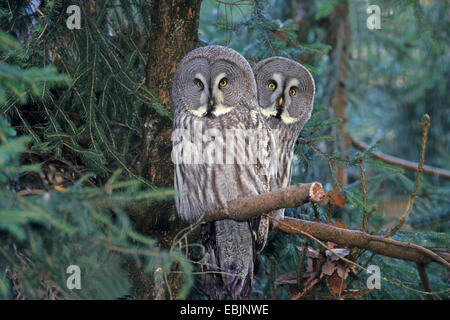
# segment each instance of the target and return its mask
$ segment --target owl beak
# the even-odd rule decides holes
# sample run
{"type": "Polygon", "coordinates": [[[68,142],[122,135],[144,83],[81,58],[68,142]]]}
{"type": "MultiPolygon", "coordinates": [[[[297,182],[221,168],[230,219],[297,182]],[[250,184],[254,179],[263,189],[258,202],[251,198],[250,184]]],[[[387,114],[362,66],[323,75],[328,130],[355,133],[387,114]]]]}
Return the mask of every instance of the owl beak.
{"type": "Polygon", "coordinates": [[[213,107],[215,103],[215,99],[214,98],[210,98],[209,101],[209,107],[212,108],[213,107]]]}
{"type": "Polygon", "coordinates": [[[210,117],[213,115],[212,112],[214,109],[215,104],[215,100],[214,98],[210,98],[208,102],[206,113],[207,116],[210,117]]]}
{"type": "Polygon", "coordinates": [[[283,96],[279,97],[278,102],[278,106],[282,106],[284,101],[283,97],[281,97],[283,96]]]}
{"type": "Polygon", "coordinates": [[[284,107],[283,106],[284,100],[283,96],[280,96],[277,100],[277,107],[276,105],[277,115],[276,113],[275,118],[280,119],[281,115],[283,112],[284,107]]]}

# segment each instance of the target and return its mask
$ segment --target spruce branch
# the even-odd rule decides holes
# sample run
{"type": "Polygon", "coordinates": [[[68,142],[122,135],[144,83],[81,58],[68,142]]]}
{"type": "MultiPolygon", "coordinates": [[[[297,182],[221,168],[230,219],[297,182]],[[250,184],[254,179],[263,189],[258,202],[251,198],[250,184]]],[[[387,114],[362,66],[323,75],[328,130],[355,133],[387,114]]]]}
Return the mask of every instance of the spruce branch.
{"type": "MultiPolygon", "coordinates": [[[[372,152],[372,156],[380,161],[412,171],[418,171],[418,163],[393,156],[380,152],[372,152]]],[[[433,167],[428,165],[423,165],[423,172],[427,174],[446,178],[450,179],[450,171],[442,168],[433,167]]],[[[350,141],[354,147],[360,150],[365,151],[369,149],[369,145],[363,142],[357,140],[353,137],[349,136],[350,141]]]]}
{"type": "Polygon", "coordinates": [[[402,227],[405,222],[411,211],[416,198],[417,198],[418,189],[420,184],[420,179],[424,164],[424,158],[426,147],[427,137],[428,133],[428,129],[430,118],[428,115],[424,115],[423,120],[422,127],[423,125],[424,130],[422,138],[422,144],[419,165],[418,163],[417,174],[413,192],[405,210],[400,219],[399,223],[388,232],[384,237],[390,237],[398,231],[402,227]]]}

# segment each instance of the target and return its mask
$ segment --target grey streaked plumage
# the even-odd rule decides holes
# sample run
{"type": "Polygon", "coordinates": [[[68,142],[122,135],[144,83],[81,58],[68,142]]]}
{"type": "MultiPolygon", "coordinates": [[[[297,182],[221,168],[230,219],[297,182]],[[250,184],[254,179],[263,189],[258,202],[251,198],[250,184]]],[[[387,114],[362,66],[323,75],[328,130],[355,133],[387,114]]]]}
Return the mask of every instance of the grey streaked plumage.
{"type": "MultiPolygon", "coordinates": [[[[302,129],[311,116],[315,91],[314,81],[308,70],[299,63],[289,59],[281,57],[273,57],[260,61],[253,69],[258,92],[258,102],[262,112],[272,130],[276,146],[275,151],[277,154],[277,165],[276,176],[273,188],[280,188],[288,186],[291,180],[295,143],[302,129]]],[[[276,214],[279,218],[283,217],[284,209],[276,212],[276,214]]]]}
{"type": "MultiPolygon", "coordinates": [[[[225,208],[228,201],[239,197],[259,194],[270,190],[270,175],[266,174],[270,164],[269,157],[273,141],[270,136],[270,130],[259,111],[256,96],[256,86],[251,68],[245,59],[234,50],[219,46],[209,46],[196,49],[187,54],[178,65],[173,81],[172,98],[174,106],[174,119],[173,156],[175,164],[175,178],[174,183],[179,195],[175,199],[177,210],[180,217],[187,221],[192,222],[198,219],[204,211],[218,207],[225,208]],[[206,163],[199,161],[190,164],[185,162],[184,155],[209,150],[214,146],[216,151],[210,154],[218,156],[217,150],[228,152],[230,142],[225,134],[229,130],[241,130],[245,131],[254,128],[258,134],[257,145],[249,144],[247,138],[237,137],[235,153],[240,156],[252,157],[257,150],[263,150],[253,163],[206,163]],[[186,138],[188,132],[192,135],[210,133],[206,139],[186,138]]],[[[203,289],[214,299],[223,299],[226,290],[235,299],[248,298],[251,294],[254,265],[267,239],[268,221],[266,217],[243,222],[229,220],[215,221],[204,226],[202,240],[205,250],[202,260],[206,271],[217,271],[225,273],[207,273],[202,278],[203,289]]]]}

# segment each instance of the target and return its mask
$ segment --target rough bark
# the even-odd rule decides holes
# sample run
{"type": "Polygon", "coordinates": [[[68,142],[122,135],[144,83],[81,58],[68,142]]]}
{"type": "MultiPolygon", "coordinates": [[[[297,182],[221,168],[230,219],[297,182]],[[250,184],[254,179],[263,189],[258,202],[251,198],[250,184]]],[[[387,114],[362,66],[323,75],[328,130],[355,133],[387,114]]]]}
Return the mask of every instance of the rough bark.
{"type": "MultiPolygon", "coordinates": [[[[178,64],[185,55],[196,47],[198,36],[198,29],[201,0],[151,0],[151,28],[147,67],[146,72],[146,86],[161,106],[166,109],[168,114],[172,115],[171,92],[173,76],[178,64]]],[[[163,117],[151,108],[147,107],[141,109],[140,116],[143,122],[144,131],[140,159],[140,170],[143,176],[148,179],[157,187],[173,187],[173,165],[171,158],[172,140],[171,142],[172,124],[171,116],[163,117]]],[[[157,239],[161,248],[169,248],[174,236],[179,229],[180,221],[177,219],[173,201],[152,203],[139,207],[130,207],[127,211],[133,219],[138,230],[157,239]]],[[[133,288],[136,298],[143,299],[159,299],[168,298],[166,288],[152,278],[142,273],[134,265],[128,265],[133,277],[133,288]]],[[[174,295],[180,285],[179,276],[169,277],[169,284],[174,295]]]]}
{"type": "MultiPolygon", "coordinates": [[[[198,29],[201,0],[164,0],[156,0],[151,2],[151,32],[147,66],[146,85],[162,106],[170,112],[172,108],[171,103],[171,91],[173,76],[179,62],[187,53],[196,47],[198,36],[198,29]]],[[[155,185],[159,187],[173,186],[173,164],[170,157],[171,147],[172,122],[169,118],[163,119],[153,111],[148,110],[143,112],[144,120],[144,147],[142,151],[141,162],[144,175],[155,185]]]]}
{"type": "Polygon", "coordinates": [[[432,248],[427,248],[382,237],[368,234],[360,231],[344,229],[321,223],[291,218],[287,217],[275,226],[275,230],[285,233],[303,235],[308,234],[322,241],[330,241],[334,243],[348,247],[353,247],[362,248],[384,256],[426,264],[432,262],[436,262],[441,264],[450,270],[450,266],[448,254],[444,254],[440,251],[432,248]]]}
{"type": "MultiPolygon", "coordinates": [[[[156,0],[151,2],[151,32],[147,66],[146,85],[150,91],[167,111],[172,114],[171,92],[173,78],[177,65],[186,54],[195,48],[198,40],[198,29],[201,0],[156,0]]],[[[171,142],[172,126],[171,117],[161,117],[153,109],[143,110],[142,114],[144,121],[143,147],[141,156],[142,172],[156,187],[173,187],[173,163],[171,159],[172,141],[171,142]]],[[[170,246],[173,236],[177,232],[180,222],[177,218],[174,201],[152,203],[144,209],[134,213],[136,224],[142,232],[158,239],[161,246],[165,248],[170,246]]]]}
{"type": "Polygon", "coordinates": [[[292,186],[251,197],[245,197],[232,200],[227,203],[227,210],[219,209],[212,210],[206,213],[203,218],[204,221],[212,221],[226,219],[231,219],[239,221],[245,221],[257,216],[268,213],[275,210],[285,208],[294,208],[304,204],[310,201],[319,202],[324,198],[325,192],[321,184],[317,182],[304,184],[300,183],[292,186]]]}
{"type": "MultiPolygon", "coordinates": [[[[427,248],[413,244],[405,243],[355,230],[342,229],[331,225],[286,217],[282,220],[275,220],[273,230],[290,234],[296,234],[313,237],[316,241],[329,241],[347,247],[355,247],[365,249],[384,256],[425,264],[432,262],[437,262],[450,269],[449,251],[441,248],[427,248]]],[[[242,221],[282,208],[296,207],[310,201],[318,202],[322,200],[325,193],[320,183],[315,182],[310,184],[300,184],[251,197],[233,199],[227,203],[227,210],[217,209],[206,212],[203,217],[204,221],[209,221],[225,219],[231,219],[242,221]]]]}

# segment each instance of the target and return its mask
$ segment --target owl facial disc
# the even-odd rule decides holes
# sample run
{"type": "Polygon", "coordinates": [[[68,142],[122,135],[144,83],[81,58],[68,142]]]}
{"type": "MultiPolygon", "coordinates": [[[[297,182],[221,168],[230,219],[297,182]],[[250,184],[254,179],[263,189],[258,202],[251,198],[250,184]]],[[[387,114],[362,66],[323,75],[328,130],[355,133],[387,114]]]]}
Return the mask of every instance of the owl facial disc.
{"type": "Polygon", "coordinates": [[[276,120],[284,124],[303,123],[306,118],[309,118],[312,107],[314,92],[314,82],[309,72],[303,66],[296,62],[285,58],[277,57],[273,57],[262,61],[255,66],[254,72],[258,90],[258,99],[261,109],[262,114],[267,118],[276,120]]]}
{"type": "Polygon", "coordinates": [[[208,47],[196,49],[190,52],[182,61],[176,71],[174,79],[173,94],[174,99],[178,101],[173,104],[179,106],[194,116],[207,119],[213,119],[229,113],[244,100],[248,100],[256,96],[256,87],[253,79],[249,79],[245,72],[251,72],[248,62],[242,57],[235,52],[221,47],[208,47]],[[223,51],[229,51],[230,55],[224,55],[223,51]],[[220,55],[216,54],[219,50],[223,53],[220,55]]]}
{"type": "Polygon", "coordinates": [[[292,98],[298,93],[298,88],[299,80],[295,78],[286,79],[281,73],[274,72],[267,83],[267,90],[272,90],[272,93],[270,95],[270,101],[274,101],[268,107],[262,108],[261,112],[267,117],[273,117],[287,124],[293,123],[299,120],[300,117],[290,116],[289,111],[287,107],[293,103],[292,98]]]}

